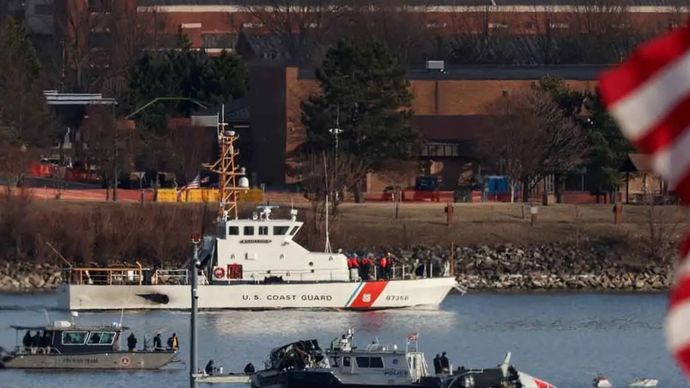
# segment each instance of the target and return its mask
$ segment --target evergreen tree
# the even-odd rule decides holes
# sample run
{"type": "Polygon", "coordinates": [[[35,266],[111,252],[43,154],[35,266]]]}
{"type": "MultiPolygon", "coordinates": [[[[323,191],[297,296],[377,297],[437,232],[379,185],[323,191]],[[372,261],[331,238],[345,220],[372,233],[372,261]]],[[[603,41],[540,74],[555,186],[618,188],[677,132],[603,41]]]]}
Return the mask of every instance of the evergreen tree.
{"type": "Polygon", "coordinates": [[[589,174],[594,180],[594,190],[600,192],[611,192],[616,191],[623,175],[619,172],[629,153],[635,150],[623,135],[615,122],[605,109],[599,98],[598,93],[586,92],[581,92],[570,89],[562,79],[553,77],[546,77],[539,81],[539,86],[550,93],[553,99],[562,110],[564,115],[576,120],[586,133],[588,145],[588,153],[585,165],[589,174]],[[587,115],[583,113],[583,108],[587,111],[587,115]]]}
{"type": "MultiPolygon", "coordinates": [[[[173,50],[162,53],[145,53],[128,76],[130,92],[127,109],[132,110],[143,106],[160,97],[180,97],[194,100],[210,107],[217,106],[234,98],[242,97],[246,92],[246,72],[239,58],[226,52],[214,57],[209,57],[206,52],[191,49],[184,41],[182,50],[173,50]]],[[[187,116],[199,106],[190,100],[177,101],[171,100],[153,104],[136,116],[140,129],[144,147],[138,152],[137,163],[140,167],[154,170],[179,171],[179,153],[174,151],[165,119],[170,116],[187,116]]]]}
{"type": "Polygon", "coordinates": [[[304,155],[322,151],[333,151],[335,138],[330,130],[337,126],[340,130],[338,152],[351,154],[363,161],[368,168],[375,169],[387,160],[408,158],[415,155],[420,138],[418,131],[410,125],[411,112],[410,108],[412,97],[409,91],[405,71],[383,45],[377,42],[353,42],[341,41],[329,50],[323,63],[315,75],[323,93],[312,97],[302,105],[302,121],[307,130],[307,138],[301,149],[304,155]]]}
{"type": "Polygon", "coordinates": [[[49,111],[42,94],[41,85],[41,67],[35,50],[27,35],[23,25],[13,18],[8,18],[0,30],[0,83],[0,141],[28,146],[43,146],[51,144],[54,139],[49,117],[49,111]]]}

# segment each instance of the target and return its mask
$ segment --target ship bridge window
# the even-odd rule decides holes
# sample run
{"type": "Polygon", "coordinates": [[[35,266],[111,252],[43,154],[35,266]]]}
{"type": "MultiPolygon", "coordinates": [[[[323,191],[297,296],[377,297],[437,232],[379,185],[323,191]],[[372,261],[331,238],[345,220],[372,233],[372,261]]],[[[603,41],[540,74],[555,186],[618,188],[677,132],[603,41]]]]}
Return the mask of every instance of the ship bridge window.
{"type": "Polygon", "coordinates": [[[356,357],[357,366],[360,368],[383,368],[383,361],[381,357],[356,357]]]}
{"type": "Polygon", "coordinates": [[[252,226],[245,226],[244,229],[243,234],[246,236],[253,236],[254,234],[254,227],[252,226]]]}
{"type": "Polygon", "coordinates": [[[268,235],[268,227],[266,226],[262,226],[258,228],[258,234],[261,235],[268,235]]]}
{"type": "Polygon", "coordinates": [[[342,365],[346,367],[350,367],[351,366],[350,357],[343,357],[343,360],[342,365]]]}
{"type": "Polygon", "coordinates": [[[290,235],[294,235],[297,231],[299,228],[298,226],[294,226],[290,232],[290,235]]]}
{"type": "Polygon", "coordinates": [[[231,235],[239,235],[239,227],[235,226],[230,226],[228,229],[228,234],[231,235]]]}
{"type": "Polygon", "coordinates": [[[84,331],[74,331],[70,332],[62,332],[62,345],[83,345],[86,341],[87,336],[88,332],[84,331]]]}
{"type": "Polygon", "coordinates": [[[90,345],[110,345],[113,343],[115,336],[115,332],[92,332],[89,337],[87,344],[90,345]]]}
{"type": "Polygon", "coordinates": [[[276,235],[284,235],[288,232],[289,228],[288,226],[274,226],[273,229],[273,234],[276,235]]]}

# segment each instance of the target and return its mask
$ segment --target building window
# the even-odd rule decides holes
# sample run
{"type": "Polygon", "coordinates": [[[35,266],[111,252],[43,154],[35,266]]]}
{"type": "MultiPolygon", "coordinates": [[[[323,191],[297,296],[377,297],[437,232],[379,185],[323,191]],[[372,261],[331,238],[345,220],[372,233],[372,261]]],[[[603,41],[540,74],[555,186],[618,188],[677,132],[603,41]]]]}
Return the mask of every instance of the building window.
{"type": "Polygon", "coordinates": [[[202,34],[203,47],[209,49],[217,49],[215,48],[224,49],[232,49],[235,47],[236,39],[236,34],[202,34]]]}
{"type": "Polygon", "coordinates": [[[90,12],[103,13],[108,13],[112,12],[112,8],[113,0],[88,0],[88,9],[90,12]]]}
{"type": "Polygon", "coordinates": [[[445,143],[431,142],[426,144],[422,150],[421,155],[425,157],[457,157],[461,156],[460,149],[460,144],[454,143],[445,143]]]}
{"type": "Polygon", "coordinates": [[[549,26],[552,29],[566,29],[570,28],[569,23],[564,23],[560,22],[562,23],[550,23],[549,26]]]}
{"type": "Polygon", "coordinates": [[[262,28],[264,25],[261,23],[253,23],[247,22],[242,24],[242,28],[253,29],[258,28],[262,28]]]}
{"type": "Polygon", "coordinates": [[[431,22],[433,23],[428,23],[426,24],[426,28],[431,29],[440,29],[445,28],[447,27],[447,23],[443,22],[431,22]]]}
{"type": "Polygon", "coordinates": [[[490,22],[487,26],[491,29],[506,29],[508,28],[508,24],[504,22],[490,22]]]}

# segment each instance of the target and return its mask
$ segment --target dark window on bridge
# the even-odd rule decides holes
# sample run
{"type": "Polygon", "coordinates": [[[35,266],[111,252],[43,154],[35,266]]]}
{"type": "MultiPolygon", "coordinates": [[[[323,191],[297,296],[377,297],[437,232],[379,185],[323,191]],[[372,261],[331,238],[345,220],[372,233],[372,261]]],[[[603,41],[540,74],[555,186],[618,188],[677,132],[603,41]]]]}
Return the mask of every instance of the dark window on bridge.
{"type": "Polygon", "coordinates": [[[343,357],[343,366],[348,367],[352,366],[351,365],[350,361],[350,357],[343,357]]]}
{"type": "Polygon", "coordinates": [[[244,235],[247,236],[253,236],[254,234],[254,227],[252,226],[245,226],[244,229],[244,235]]]}
{"type": "Polygon", "coordinates": [[[290,234],[290,235],[294,235],[298,230],[299,228],[298,226],[294,226],[291,231],[290,234]]]}
{"type": "Polygon", "coordinates": [[[231,235],[239,235],[239,227],[235,226],[230,226],[228,229],[228,234],[231,235]]]}
{"type": "Polygon", "coordinates": [[[262,226],[258,228],[258,234],[261,235],[268,235],[268,227],[264,226],[262,226]]]}
{"type": "Polygon", "coordinates": [[[287,226],[274,226],[273,230],[273,234],[276,235],[285,235],[288,231],[289,227],[287,226]]]}
{"type": "Polygon", "coordinates": [[[356,361],[359,368],[383,368],[383,361],[381,357],[356,357],[356,361]]]}

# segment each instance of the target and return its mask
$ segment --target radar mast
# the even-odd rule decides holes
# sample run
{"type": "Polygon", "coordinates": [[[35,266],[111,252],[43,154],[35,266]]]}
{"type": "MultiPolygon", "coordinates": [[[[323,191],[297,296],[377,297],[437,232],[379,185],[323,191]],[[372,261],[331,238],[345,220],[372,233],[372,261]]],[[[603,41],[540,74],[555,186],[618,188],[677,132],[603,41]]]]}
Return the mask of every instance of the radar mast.
{"type": "Polygon", "coordinates": [[[209,171],[217,173],[219,178],[219,198],[218,221],[228,221],[231,215],[238,220],[238,210],[237,205],[239,192],[248,190],[248,181],[245,176],[245,168],[237,166],[237,157],[239,153],[236,146],[239,136],[235,131],[228,129],[228,123],[225,122],[225,108],[223,104],[222,111],[218,116],[217,134],[218,138],[219,152],[219,159],[212,164],[203,164],[209,171]]]}

